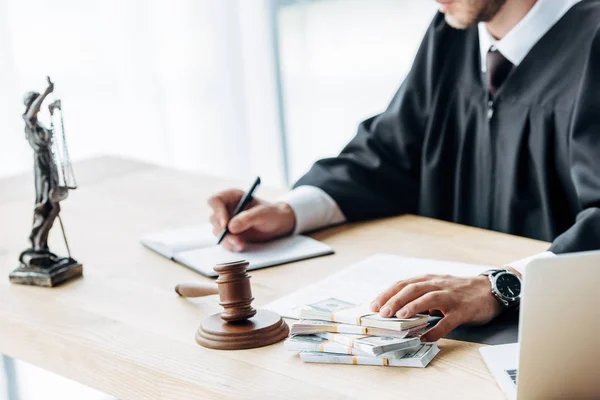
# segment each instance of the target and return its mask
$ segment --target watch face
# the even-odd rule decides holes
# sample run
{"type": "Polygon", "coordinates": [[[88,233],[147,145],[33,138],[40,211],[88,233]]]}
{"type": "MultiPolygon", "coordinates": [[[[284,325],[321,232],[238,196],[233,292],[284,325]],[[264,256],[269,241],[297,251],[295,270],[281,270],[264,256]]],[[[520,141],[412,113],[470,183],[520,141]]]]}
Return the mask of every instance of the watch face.
{"type": "Polygon", "coordinates": [[[507,298],[514,299],[519,298],[521,291],[521,282],[519,278],[515,275],[508,273],[502,273],[497,276],[496,283],[496,288],[499,293],[503,296],[507,298]]]}

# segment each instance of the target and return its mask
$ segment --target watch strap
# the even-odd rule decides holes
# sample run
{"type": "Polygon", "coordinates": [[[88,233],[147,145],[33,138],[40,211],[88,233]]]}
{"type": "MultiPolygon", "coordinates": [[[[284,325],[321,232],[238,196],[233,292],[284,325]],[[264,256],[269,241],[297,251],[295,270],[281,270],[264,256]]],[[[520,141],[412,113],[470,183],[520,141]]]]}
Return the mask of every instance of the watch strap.
{"type": "Polygon", "coordinates": [[[484,275],[485,276],[493,276],[501,272],[508,271],[504,269],[489,269],[479,274],[480,276],[484,275]]]}

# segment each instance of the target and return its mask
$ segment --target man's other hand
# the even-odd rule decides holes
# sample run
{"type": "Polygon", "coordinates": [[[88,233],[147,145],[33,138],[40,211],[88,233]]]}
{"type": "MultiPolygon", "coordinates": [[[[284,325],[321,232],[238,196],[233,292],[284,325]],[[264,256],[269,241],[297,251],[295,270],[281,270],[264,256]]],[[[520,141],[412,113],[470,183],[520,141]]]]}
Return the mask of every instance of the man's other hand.
{"type": "Polygon", "coordinates": [[[464,278],[447,275],[426,275],[398,282],[379,295],[373,302],[371,306],[372,311],[379,312],[382,317],[390,317],[407,318],[419,313],[442,314],[443,318],[421,338],[426,343],[436,341],[446,335],[458,326],[463,324],[482,325],[489,322],[501,313],[502,307],[492,294],[488,276],[481,276],[464,278]]]}
{"type": "Polygon", "coordinates": [[[231,189],[212,196],[208,202],[213,211],[210,219],[215,236],[220,236],[227,225],[230,232],[221,243],[227,250],[238,252],[243,251],[247,243],[266,241],[292,233],[295,227],[296,221],[295,213],[287,203],[270,203],[253,197],[248,207],[232,219],[232,214],[238,203],[244,194],[242,190],[231,189]]]}

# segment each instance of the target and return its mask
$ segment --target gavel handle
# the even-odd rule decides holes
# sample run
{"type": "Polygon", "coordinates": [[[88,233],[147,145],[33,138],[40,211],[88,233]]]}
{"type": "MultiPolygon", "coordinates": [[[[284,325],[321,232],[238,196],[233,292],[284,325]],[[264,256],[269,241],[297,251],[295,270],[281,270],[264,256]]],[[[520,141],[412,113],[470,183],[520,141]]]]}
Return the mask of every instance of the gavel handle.
{"type": "Polygon", "coordinates": [[[175,292],[179,295],[185,297],[201,297],[218,294],[219,293],[217,284],[189,282],[178,284],[175,288],[175,292]]]}

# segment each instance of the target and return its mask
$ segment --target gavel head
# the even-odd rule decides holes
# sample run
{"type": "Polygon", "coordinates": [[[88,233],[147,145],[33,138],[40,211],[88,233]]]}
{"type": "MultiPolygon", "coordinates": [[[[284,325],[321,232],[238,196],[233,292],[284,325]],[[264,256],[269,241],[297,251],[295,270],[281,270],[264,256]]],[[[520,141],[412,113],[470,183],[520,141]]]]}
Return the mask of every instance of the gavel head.
{"type": "Polygon", "coordinates": [[[251,318],[256,314],[256,310],[251,306],[253,300],[250,282],[250,277],[247,273],[247,268],[249,264],[247,261],[237,261],[215,265],[214,270],[220,275],[216,281],[219,288],[220,305],[225,309],[221,314],[221,318],[227,322],[242,321],[251,318]]]}

